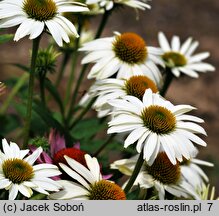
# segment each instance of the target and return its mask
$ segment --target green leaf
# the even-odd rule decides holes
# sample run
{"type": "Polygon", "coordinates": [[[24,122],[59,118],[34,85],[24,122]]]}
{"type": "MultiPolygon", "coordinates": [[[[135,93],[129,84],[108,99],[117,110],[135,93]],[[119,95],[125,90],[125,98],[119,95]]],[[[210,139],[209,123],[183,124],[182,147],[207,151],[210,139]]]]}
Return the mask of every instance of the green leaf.
{"type": "Polygon", "coordinates": [[[67,146],[72,144],[75,140],[74,140],[66,129],[55,119],[50,111],[40,102],[35,100],[33,104],[33,111],[38,114],[43,121],[44,121],[47,126],[48,129],[53,128],[57,129],[59,132],[65,136],[65,139],[67,146]]]}
{"type": "Polygon", "coordinates": [[[2,135],[5,135],[11,132],[17,128],[20,127],[20,121],[17,115],[13,114],[9,114],[5,115],[0,115],[0,122],[1,122],[0,126],[0,130],[2,135]]]}
{"type": "MultiPolygon", "coordinates": [[[[29,130],[33,131],[35,135],[42,135],[42,136],[48,131],[48,127],[45,123],[44,120],[43,122],[39,115],[34,112],[32,112],[31,123],[31,129],[29,130]]],[[[24,104],[20,104],[14,103],[13,106],[15,108],[19,115],[19,117],[24,119],[26,116],[26,105],[24,104]]]]}
{"type": "Polygon", "coordinates": [[[89,140],[90,138],[94,136],[103,129],[106,128],[106,123],[104,122],[100,122],[100,120],[96,118],[91,118],[87,119],[84,119],[79,122],[73,129],[71,133],[74,138],[78,140],[83,139],[89,140]]]}
{"type": "Polygon", "coordinates": [[[141,190],[139,186],[135,186],[137,187],[132,191],[126,195],[127,200],[139,200],[140,190],[141,190]]]}
{"type": "Polygon", "coordinates": [[[47,90],[48,90],[55,100],[59,106],[61,113],[64,113],[64,109],[62,101],[60,96],[57,90],[53,84],[52,84],[50,80],[46,78],[45,81],[45,86],[47,90]]]}
{"type": "Polygon", "coordinates": [[[5,35],[0,35],[0,44],[2,44],[8,42],[12,40],[14,36],[13,34],[3,34],[5,35]]]}
{"type": "Polygon", "coordinates": [[[18,63],[9,63],[9,64],[18,68],[24,71],[29,73],[30,69],[30,68],[25,65],[18,63]]]}

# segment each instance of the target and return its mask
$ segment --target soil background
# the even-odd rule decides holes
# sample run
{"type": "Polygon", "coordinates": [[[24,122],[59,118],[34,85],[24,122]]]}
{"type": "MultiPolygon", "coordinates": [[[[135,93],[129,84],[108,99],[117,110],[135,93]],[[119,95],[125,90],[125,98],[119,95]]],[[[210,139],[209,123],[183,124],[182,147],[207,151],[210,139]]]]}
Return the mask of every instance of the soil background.
{"type": "MultiPolygon", "coordinates": [[[[135,32],[139,34],[146,40],[148,45],[158,46],[157,35],[159,31],[163,31],[170,40],[174,34],[180,36],[182,42],[191,36],[200,42],[200,44],[196,52],[209,51],[212,55],[205,61],[212,64],[216,67],[216,71],[200,75],[199,79],[195,79],[185,76],[174,80],[167,93],[167,98],[175,104],[189,104],[198,108],[193,114],[197,115],[205,120],[203,126],[207,132],[208,136],[204,138],[208,145],[207,147],[199,147],[200,153],[198,158],[214,162],[215,168],[205,169],[210,179],[210,183],[215,186],[219,195],[219,116],[219,55],[219,0],[192,0],[188,1],[182,0],[153,0],[150,2],[152,9],[137,13],[132,9],[125,7],[114,12],[110,18],[102,36],[111,36],[113,31],[126,32],[135,32]]],[[[26,38],[17,43],[11,42],[0,46],[0,69],[1,71],[0,80],[4,81],[7,77],[18,76],[22,73],[15,68],[4,64],[6,62],[18,62],[28,64],[29,60],[29,50],[31,47],[31,42],[26,38]]],[[[99,25],[99,18],[93,20],[92,27],[95,28],[99,25]]],[[[63,87],[68,77],[67,72],[63,83],[63,87]]],[[[41,45],[46,45],[48,41],[44,40],[41,45]]],[[[82,87],[86,90],[87,85],[82,87]]]]}

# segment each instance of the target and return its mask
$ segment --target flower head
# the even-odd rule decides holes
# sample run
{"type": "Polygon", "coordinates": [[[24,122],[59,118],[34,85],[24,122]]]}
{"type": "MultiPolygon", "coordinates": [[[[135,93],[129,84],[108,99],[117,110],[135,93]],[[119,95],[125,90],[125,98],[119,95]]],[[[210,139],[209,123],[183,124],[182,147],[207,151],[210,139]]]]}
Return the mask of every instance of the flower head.
{"type": "MultiPolygon", "coordinates": [[[[126,79],[118,79],[112,78],[100,80],[97,80],[90,89],[88,93],[88,100],[92,97],[98,97],[93,105],[93,107],[98,113],[98,117],[104,117],[112,111],[112,107],[108,104],[108,100],[110,100],[125,97],[123,96],[131,95],[136,97],[142,100],[145,90],[149,88],[155,93],[158,92],[157,86],[155,84],[151,79],[146,76],[142,75],[135,75],[137,76],[132,76],[126,79]]],[[[86,102],[84,100],[86,96],[81,100],[80,105],[82,105],[86,102]]]]}
{"type": "Polygon", "coordinates": [[[209,56],[209,52],[205,52],[194,55],[193,54],[198,45],[198,41],[192,41],[192,38],[188,38],[181,46],[180,44],[180,40],[178,36],[173,36],[172,40],[171,41],[171,46],[168,42],[165,36],[161,31],[158,36],[160,46],[164,52],[162,56],[162,58],[166,66],[166,67],[170,68],[172,73],[177,77],[179,77],[181,73],[185,74],[191,77],[197,78],[199,76],[197,72],[202,72],[213,71],[216,69],[211,65],[207,63],[203,62],[201,61],[205,59],[209,56]]]}
{"type": "Polygon", "coordinates": [[[87,168],[73,159],[72,159],[67,156],[65,158],[69,166],[62,163],[60,163],[61,168],[75,181],[70,181],[62,180],[58,181],[63,187],[62,191],[52,194],[48,197],[51,199],[69,199],[92,200],[122,200],[126,199],[125,193],[123,191],[118,185],[112,182],[107,180],[103,180],[102,176],[100,172],[100,167],[96,158],[90,156],[86,153],[85,158],[87,168]]]}
{"type": "Polygon", "coordinates": [[[133,75],[145,75],[152,79],[158,86],[162,81],[160,72],[155,63],[163,64],[159,56],[162,54],[161,50],[157,48],[146,46],[145,40],[138,35],[134,33],[127,32],[122,34],[118,33],[113,37],[103,38],[92,41],[84,44],[80,50],[88,52],[87,56],[83,58],[82,63],[84,64],[92,62],[95,63],[88,75],[88,78],[104,79],[112,76],[116,74],[116,78],[127,78],[133,75]]]}
{"type": "MultiPolygon", "coordinates": [[[[199,198],[196,192],[195,193],[195,188],[192,188],[191,185],[186,182],[182,177],[181,168],[178,161],[175,165],[172,164],[167,156],[165,152],[160,152],[152,165],[148,165],[145,161],[134,183],[133,187],[140,186],[141,189],[146,188],[150,188],[154,187],[158,193],[159,199],[165,199],[165,191],[170,193],[177,197],[183,197],[187,198],[192,196],[197,199],[199,198]]],[[[137,155],[129,159],[124,159],[116,161],[110,165],[112,169],[117,169],[124,174],[128,176],[132,175],[135,165],[137,161],[138,155],[137,155]]],[[[127,182],[123,185],[125,186],[127,182]]]]}
{"type": "Polygon", "coordinates": [[[50,73],[54,73],[56,70],[56,65],[57,57],[62,53],[59,53],[51,46],[45,49],[40,49],[38,52],[37,58],[36,61],[36,73],[40,75],[44,75],[48,72],[50,73]]]}
{"type": "Polygon", "coordinates": [[[26,36],[26,35],[30,35],[29,38],[32,39],[37,38],[44,30],[49,31],[58,45],[61,46],[63,45],[63,39],[66,43],[70,42],[68,34],[78,37],[78,33],[77,32],[74,25],[67,19],[61,13],[68,12],[79,12],[88,11],[88,8],[83,4],[76,2],[72,0],[32,0],[4,0],[0,2],[0,28],[6,28],[15,26],[20,25],[15,34],[14,40],[17,41],[26,36]]]}
{"type": "Polygon", "coordinates": [[[185,180],[186,181],[194,188],[198,190],[202,189],[202,185],[209,181],[208,177],[204,172],[199,166],[200,165],[206,166],[208,167],[212,167],[214,166],[212,163],[194,158],[188,160],[184,158],[182,162],[180,164],[182,175],[185,180]]]}
{"type": "Polygon", "coordinates": [[[136,142],[136,149],[139,153],[143,150],[145,159],[149,165],[152,165],[157,156],[160,151],[164,151],[173,164],[177,163],[176,159],[181,162],[184,157],[188,159],[194,156],[197,152],[197,151],[192,142],[206,147],[206,143],[195,134],[197,133],[206,134],[205,130],[196,123],[204,122],[200,118],[185,114],[186,113],[194,109],[194,107],[187,105],[179,105],[175,106],[171,103],[163,98],[158,94],[152,93],[151,89],[146,89],[142,102],[138,98],[131,96],[127,96],[122,99],[117,99],[109,101],[109,104],[115,108],[112,113],[114,118],[109,123],[108,133],[115,133],[130,132],[124,143],[124,148],[136,142]]]}
{"type": "Polygon", "coordinates": [[[30,155],[26,157],[24,157],[28,154],[29,150],[20,150],[17,144],[11,142],[9,146],[5,138],[2,141],[3,147],[3,151],[4,152],[0,151],[0,189],[4,189],[9,190],[9,199],[11,200],[15,199],[19,191],[23,195],[27,197],[31,197],[33,193],[32,189],[40,193],[49,195],[47,191],[57,191],[60,189],[60,185],[56,182],[51,179],[50,177],[56,176],[61,174],[57,167],[55,165],[47,164],[43,164],[33,165],[42,152],[42,148],[39,148],[30,155]]]}

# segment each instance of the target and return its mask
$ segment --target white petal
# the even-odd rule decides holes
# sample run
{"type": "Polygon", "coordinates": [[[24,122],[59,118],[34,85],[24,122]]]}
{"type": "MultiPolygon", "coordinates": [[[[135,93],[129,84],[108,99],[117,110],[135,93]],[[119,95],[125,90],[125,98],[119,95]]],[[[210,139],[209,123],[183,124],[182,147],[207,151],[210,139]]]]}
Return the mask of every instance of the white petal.
{"type": "Polygon", "coordinates": [[[131,144],[132,144],[137,141],[141,136],[142,138],[142,136],[145,132],[145,128],[143,127],[139,127],[141,128],[138,128],[134,130],[129,134],[124,143],[124,147],[126,148],[131,144]]]}
{"type": "Polygon", "coordinates": [[[143,97],[143,104],[147,107],[153,104],[153,94],[151,89],[147,89],[144,94],[143,97]]]}
{"type": "Polygon", "coordinates": [[[23,21],[17,30],[15,34],[14,40],[17,41],[24,37],[30,33],[30,29],[33,24],[35,21],[31,19],[25,19],[27,20],[23,21]]]}
{"type": "Polygon", "coordinates": [[[207,146],[206,142],[200,138],[196,135],[186,130],[178,130],[178,131],[189,139],[195,143],[196,143],[202,146],[207,146]]]}
{"type": "Polygon", "coordinates": [[[178,68],[172,68],[171,70],[173,74],[177,77],[181,76],[180,75],[180,72],[178,68]]]}
{"type": "Polygon", "coordinates": [[[164,136],[160,136],[160,141],[164,150],[172,164],[175,165],[176,163],[176,158],[175,153],[169,142],[168,135],[162,135],[164,136]]]}
{"type": "Polygon", "coordinates": [[[196,108],[189,105],[177,105],[172,108],[172,112],[176,115],[180,115],[190,111],[196,109],[196,108]]]}
{"type": "Polygon", "coordinates": [[[94,177],[95,181],[103,180],[102,179],[102,177],[100,173],[100,167],[98,162],[96,158],[94,156],[93,159],[90,155],[86,154],[85,157],[86,162],[89,169],[95,178],[94,177]]]}
{"type": "Polygon", "coordinates": [[[30,188],[23,185],[24,184],[19,184],[18,187],[18,189],[20,192],[21,193],[25,196],[29,198],[30,197],[32,196],[33,192],[30,188]]]}
{"type": "Polygon", "coordinates": [[[10,187],[9,192],[9,200],[14,200],[16,197],[18,193],[18,185],[16,184],[14,184],[10,187]]]}
{"type": "Polygon", "coordinates": [[[48,20],[50,21],[46,21],[45,23],[53,37],[56,42],[59,46],[63,46],[62,36],[61,35],[59,31],[59,27],[57,23],[52,20],[48,20]]]}
{"type": "Polygon", "coordinates": [[[44,29],[44,23],[39,21],[35,21],[31,27],[30,34],[30,35],[29,39],[33,39],[37,38],[43,31],[44,29]]]}
{"type": "Polygon", "coordinates": [[[60,6],[58,7],[58,11],[59,13],[68,12],[83,12],[88,11],[90,10],[86,7],[82,6],[71,5],[73,6],[67,5],[69,6],[60,6]]]}
{"type": "Polygon", "coordinates": [[[191,36],[190,38],[187,39],[182,45],[181,50],[180,48],[180,53],[185,54],[186,54],[186,53],[188,50],[191,44],[192,40],[191,36]]]}
{"type": "Polygon", "coordinates": [[[62,16],[57,16],[56,19],[57,23],[58,21],[59,23],[63,28],[63,29],[68,31],[76,37],[80,37],[79,36],[75,27],[69,20],[62,16]]]}
{"type": "Polygon", "coordinates": [[[64,164],[61,163],[59,164],[64,171],[71,177],[80,183],[89,190],[90,188],[89,184],[83,179],[85,178],[83,178],[77,173],[64,164]]]}
{"type": "Polygon", "coordinates": [[[31,165],[36,161],[42,152],[44,150],[40,147],[38,148],[30,155],[24,159],[25,161],[31,165]]]}
{"type": "Polygon", "coordinates": [[[200,126],[194,123],[190,122],[177,122],[177,128],[182,129],[184,129],[195,133],[199,133],[202,134],[207,135],[204,129],[200,126]]]}
{"type": "Polygon", "coordinates": [[[191,162],[195,162],[193,163],[206,166],[213,167],[214,165],[214,164],[206,161],[200,160],[195,158],[191,160],[193,161],[191,162]]]}
{"type": "Polygon", "coordinates": [[[84,188],[80,185],[76,183],[64,180],[59,180],[58,183],[63,186],[63,190],[60,191],[49,195],[48,199],[56,199],[54,200],[61,199],[66,200],[73,199],[80,196],[84,195],[88,195],[89,192],[84,188]]]}
{"type": "Polygon", "coordinates": [[[25,16],[14,16],[16,17],[11,17],[7,19],[4,19],[0,20],[0,28],[7,28],[12,27],[18,25],[27,19],[25,16]]]}
{"type": "Polygon", "coordinates": [[[81,175],[88,181],[91,183],[95,182],[96,179],[92,175],[86,167],[73,159],[65,155],[64,157],[69,165],[70,165],[71,168],[81,175]]]}
{"type": "Polygon", "coordinates": [[[6,139],[5,138],[2,140],[2,144],[3,150],[5,154],[6,155],[8,156],[6,157],[13,157],[14,154],[8,143],[6,139]]]}
{"type": "Polygon", "coordinates": [[[205,121],[203,119],[190,115],[180,115],[176,116],[176,119],[180,121],[181,120],[185,120],[192,121],[200,123],[203,123],[205,121]]]}
{"type": "Polygon", "coordinates": [[[178,52],[180,48],[180,40],[178,36],[173,36],[172,41],[171,39],[171,44],[172,50],[178,52]]]}
{"type": "Polygon", "coordinates": [[[154,133],[151,133],[150,136],[149,135],[145,143],[144,150],[144,154],[143,158],[147,161],[149,161],[156,148],[157,143],[158,139],[158,135],[154,133]]]}
{"type": "Polygon", "coordinates": [[[209,52],[202,52],[204,53],[200,53],[195,55],[188,59],[188,62],[191,63],[198,62],[203,60],[209,57],[210,53],[209,55],[209,52]]]}
{"type": "Polygon", "coordinates": [[[8,181],[10,180],[3,178],[5,179],[0,179],[0,189],[2,189],[6,188],[11,185],[11,181],[8,181]]]}
{"type": "Polygon", "coordinates": [[[147,138],[151,133],[149,130],[145,130],[144,134],[140,137],[137,143],[136,148],[136,149],[139,154],[142,150],[145,144],[142,145],[142,144],[147,138]]]}
{"type": "Polygon", "coordinates": [[[178,69],[183,73],[189,76],[194,78],[198,78],[199,76],[199,74],[193,70],[189,69],[186,67],[179,67],[178,69]]]}
{"type": "Polygon", "coordinates": [[[171,49],[167,40],[163,32],[159,32],[158,37],[159,43],[162,49],[166,52],[170,51],[171,49]]]}
{"type": "Polygon", "coordinates": [[[185,52],[186,57],[190,57],[194,52],[197,47],[198,47],[199,44],[196,40],[195,43],[194,41],[188,49],[186,53],[185,52]]]}

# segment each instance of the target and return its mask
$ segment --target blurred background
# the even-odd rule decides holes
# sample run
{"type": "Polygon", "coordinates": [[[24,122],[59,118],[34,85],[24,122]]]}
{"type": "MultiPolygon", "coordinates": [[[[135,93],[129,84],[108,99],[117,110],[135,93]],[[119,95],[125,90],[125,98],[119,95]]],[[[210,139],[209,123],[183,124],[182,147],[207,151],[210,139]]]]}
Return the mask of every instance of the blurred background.
{"type": "MultiPolygon", "coordinates": [[[[133,9],[125,7],[114,12],[110,18],[102,36],[112,36],[113,31],[126,32],[135,32],[141,35],[146,41],[148,45],[158,46],[157,35],[159,31],[163,31],[170,40],[174,34],[180,36],[182,42],[191,36],[200,42],[200,44],[196,52],[209,51],[211,55],[206,62],[210,63],[216,67],[216,71],[200,75],[199,79],[194,79],[186,76],[175,79],[167,93],[167,98],[175,104],[189,104],[198,108],[193,114],[197,115],[205,120],[203,126],[207,132],[208,136],[203,138],[207,142],[208,146],[199,148],[200,152],[198,158],[212,162],[216,165],[214,168],[205,169],[210,179],[210,183],[216,186],[218,196],[219,194],[219,105],[219,92],[218,88],[219,80],[219,26],[219,0],[213,0],[208,1],[204,0],[192,0],[188,1],[182,0],[153,0],[150,2],[152,10],[140,11],[137,13],[133,9]]],[[[0,68],[1,72],[0,81],[4,81],[8,77],[19,76],[22,72],[18,69],[4,63],[17,62],[25,64],[29,64],[29,51],[31,47],[31,42],[26,38],[17,43],[11,42],[0,46],[0,68]]],[[[99,16],[92,21],[92,27],[96,28],[99,22],[99,16]]],[[[63,87],[69,75],[67,72],[63,81],[63,87]]],[[[48,44],[45,38],[41,45],[48,44]]],[[[85,91],[87,85],[82,87],[85,91]]],[[[9,31],[14,33],[14,30],[9,31]]]]}

